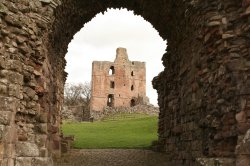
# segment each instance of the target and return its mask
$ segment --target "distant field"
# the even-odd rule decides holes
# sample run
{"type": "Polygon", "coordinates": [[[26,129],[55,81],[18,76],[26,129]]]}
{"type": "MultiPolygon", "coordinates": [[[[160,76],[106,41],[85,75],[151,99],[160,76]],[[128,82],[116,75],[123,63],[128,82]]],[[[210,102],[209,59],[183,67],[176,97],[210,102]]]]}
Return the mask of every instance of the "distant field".
{"type": "Polygon", "coordinates": [[[75,140],[74,145],[73,143],[74,148],[99,149],[112,148],[149,148],[152,141],[157,140],[157,117],[139,114],[117,114],[108,117],[101,121],[90,123],[92,122],[72,123],[64,123],[62,128],[64,135],[75,135],[75,140]]]}

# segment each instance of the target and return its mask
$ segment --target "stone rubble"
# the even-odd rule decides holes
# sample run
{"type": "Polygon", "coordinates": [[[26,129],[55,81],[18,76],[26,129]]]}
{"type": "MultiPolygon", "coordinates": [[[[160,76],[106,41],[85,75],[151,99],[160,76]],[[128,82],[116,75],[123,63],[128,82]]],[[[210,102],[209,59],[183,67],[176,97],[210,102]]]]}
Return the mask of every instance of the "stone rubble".
{"type": "Polygon", "coordinates": [[[100,120],[108,116],[116,114],[123,113],[134,114],[132,113],[144,114],[152,116],[158,116],[159,112],[159,108],[152,105],[151,105],[140,104],[133,107],[106,107],[102,110],[104,111],[91,111],[90,114],[91,118],[93,118],[93,120],[100,120]]]}

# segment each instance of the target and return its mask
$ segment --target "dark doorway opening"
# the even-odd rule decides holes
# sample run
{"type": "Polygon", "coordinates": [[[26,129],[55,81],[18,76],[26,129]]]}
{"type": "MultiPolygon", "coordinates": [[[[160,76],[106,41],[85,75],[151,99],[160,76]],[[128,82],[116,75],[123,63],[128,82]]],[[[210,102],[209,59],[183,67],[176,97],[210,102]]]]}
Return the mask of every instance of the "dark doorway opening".
{"type": "Polygon", "coordinates": [[[114,107],[114,95],[113,94],[109,94],[108,97],[107,106],[112,107],[114,107]]]}
{"type": "Polygon", "coordinates": [[[112,81],[110,83],[110,88],[114,89],[115,87],[115,83],[116,82],[112,81]]]}
{"type": "Polygon", "coordinates": [[[130,103],[130,106],[133,107],[137,104],[136,103],[134,99],[132,99],[130,103]]]}

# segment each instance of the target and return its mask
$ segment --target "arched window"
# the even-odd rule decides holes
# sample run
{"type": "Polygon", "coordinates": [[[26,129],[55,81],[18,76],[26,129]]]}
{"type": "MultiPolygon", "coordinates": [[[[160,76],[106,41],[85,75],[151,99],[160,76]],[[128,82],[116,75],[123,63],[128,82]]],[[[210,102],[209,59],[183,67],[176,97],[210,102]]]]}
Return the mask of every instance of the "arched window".
{"type": "Polygon", "coordinates": [[[111,66],[109,70],[109,75],[114,75],[115,73],[115,71],[114,66],[111,66]]]}
{"type": "Polygon", "coordinates": [[[132,70],[131,75],[132,76],[134,76],[134,72],[132,70]]]}

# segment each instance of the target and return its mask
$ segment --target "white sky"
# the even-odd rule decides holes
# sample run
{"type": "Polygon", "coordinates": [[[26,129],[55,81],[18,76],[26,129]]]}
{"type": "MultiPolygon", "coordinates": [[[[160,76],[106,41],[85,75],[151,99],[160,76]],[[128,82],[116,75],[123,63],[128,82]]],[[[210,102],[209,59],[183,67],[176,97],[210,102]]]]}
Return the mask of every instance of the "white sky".
{"type": "Polygon", "coordinates": [[[75,83],[91,82],[91,77],[92,61],[96,60],[99,61],[114,61],[116,53],[116,48],[123,47],[127,49],[128,54],[130,61],[142,61],[146,62],[146,73],[147,95],[149,97],[152,104],[157,105],[157,93],[152,87],[151,79],[164,69],[161,60],[161,58],[165,51],[166,47],[166,41],[163,40],[149,22],[145,21],[141,16],[135,16],[132,11],[128,11],[125,9],[120,10],[110,9],[103,14],[100,13],[82,28],[79,32],[75,34],[74,39],[69,43],[68,52],[66,55],[67,65],[65,70],[69,74],[66,82],[75,83]]]}

